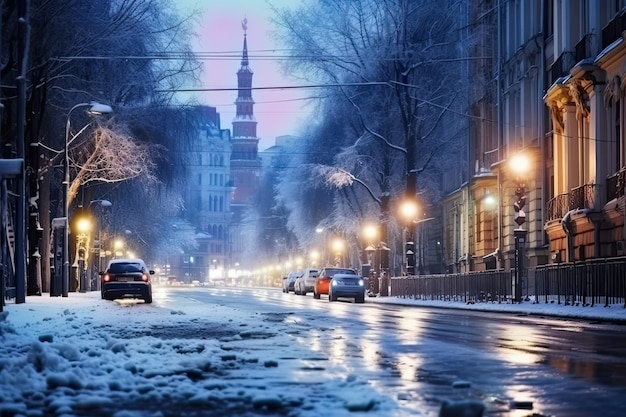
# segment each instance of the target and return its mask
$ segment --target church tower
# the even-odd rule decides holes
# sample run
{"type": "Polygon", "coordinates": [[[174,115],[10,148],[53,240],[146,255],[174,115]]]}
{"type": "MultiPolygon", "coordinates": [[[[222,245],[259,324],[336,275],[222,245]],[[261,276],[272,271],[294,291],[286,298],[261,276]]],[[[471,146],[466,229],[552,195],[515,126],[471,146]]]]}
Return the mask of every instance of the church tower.
{"type": "Polygon", "coordinates": [[[231,141],[230,176],[233,189],[230,206],[232,215],[230,230],[229,258],[230,262],[229,269],[238,269],[245,266],[249,263],[243,257],[246,245],[242,223],[243,214],[250,203],[250,199],[258,187],[262,164],[258,152],[259,139],[256,132],[257,122],[254,115],[254,101],[252,97],[252,83],[253,73],[249,65],[247,41],[247,19],[243,18],[242,27],[244,32],[243,47],[241,66],[237,73],[238,87],[238,95],[235,102],[236,108],[236,114],[232,123],[233,127],[231,141]]]}
{"type": "Polygon", "coordinates": [[[249,66],[247,42],[247,18],[241,22],[244,34],[242,60],[240,68],[237,73],[238,87],[238,95],[235,102],[236,108],[236,115],[232,123],[233,125],[231,163],[231,180],[233,181],[234,191],[231,204],[245,204],[250,197],[255,191],[258,185],[261,167],[261,160],[258,154],[258,147],[259,139],[256,132],[257,122],[254,115],[254,101],[252,97],[252,84],[253,72],[249,66]]]}

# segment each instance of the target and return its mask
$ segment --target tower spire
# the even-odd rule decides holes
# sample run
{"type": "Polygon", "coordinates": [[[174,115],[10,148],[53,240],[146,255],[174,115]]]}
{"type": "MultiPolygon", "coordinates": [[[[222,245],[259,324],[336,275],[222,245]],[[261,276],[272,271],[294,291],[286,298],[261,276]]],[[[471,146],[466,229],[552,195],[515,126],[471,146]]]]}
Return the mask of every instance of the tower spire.
{"type": "Polygon", "coordinates": [[[249,64],[248,56],[247,39],[247,25],[248,21],[246,17],[245,16],[241,23],[242,24],[242,28],[244,32],[244,36],[243,51],[241,65],[244,66],[248,66],[249,64]]]}

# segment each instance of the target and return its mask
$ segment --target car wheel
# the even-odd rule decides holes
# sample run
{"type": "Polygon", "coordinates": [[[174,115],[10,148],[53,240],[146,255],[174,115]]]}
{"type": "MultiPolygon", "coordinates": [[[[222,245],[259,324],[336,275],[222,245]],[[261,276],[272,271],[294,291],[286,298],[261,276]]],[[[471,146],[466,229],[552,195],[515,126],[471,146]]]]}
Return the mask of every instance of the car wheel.
{"type": "Polygon", "coordinates": [[[355,303],[364,303],[365,296],[363,295],[360,296],[355,298],[355,303]]]}
{"type": "Polygon", "coordinates": [[[144,298],[144,302],[147,304],[151,304],[152,302],[152,296],[153,295],[149,294],[144,298]]]}
{"type": "Polygon", "coordinates": [[[315,291],[313,295],[315,299],[320,299],[320,294],[316,292],[315,291]]]}
{"type": "Polygon", "coordinates": [[[334,299],[332,294],[329,290],[328,299],[329,302],[335,301],[335,299],[334,299]]]}

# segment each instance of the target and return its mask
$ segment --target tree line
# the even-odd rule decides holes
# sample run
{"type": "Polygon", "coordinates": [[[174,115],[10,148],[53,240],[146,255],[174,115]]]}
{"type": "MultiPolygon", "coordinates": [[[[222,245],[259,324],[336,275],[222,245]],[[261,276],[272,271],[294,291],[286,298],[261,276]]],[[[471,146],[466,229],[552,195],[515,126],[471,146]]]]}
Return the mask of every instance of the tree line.
{"type": "MultiPolygon", "coordinates": [[[[91,202],[104,199],[114,202],[108,220],[110,233],[130,230],[133,238],[154,243],[146,251],[171,251],[171,246],[193,245],[193,230],[181,216],[183,207],[178,185],[184,178],[183,150],[192,145],[196,132],[188,127],[198,118],[192,107],[174,103],[172,93],[164,93],[196,79],[200,66],[189,46],[193,19],[176,15],[174,4],[168,0],[0,0],[2,11],[0,53],[2,158],[15,158],[22,147],[26,164],[27,248],[28,254],[27,291],[29,295],[49,291],[51,220],[63,214],[64,179],[63,174],[66,147],[70,174],[68,201],[71,213],[87,210],[91,202]],[[114,109],[114,114],[91,118],[82,108],[68,114],[76,104],[92,102],[105,103],[114,109]],[[162,54],[175,53],[176,59],[158,59],[162,54]],[[180,227],[163,227],[173,223],[180,227]]],[[[17,208],[10,197],[7,205],[13,214],[17,208]]],[[[7,180],[7,188],[14,189],[16,182],[7,180]]]]}

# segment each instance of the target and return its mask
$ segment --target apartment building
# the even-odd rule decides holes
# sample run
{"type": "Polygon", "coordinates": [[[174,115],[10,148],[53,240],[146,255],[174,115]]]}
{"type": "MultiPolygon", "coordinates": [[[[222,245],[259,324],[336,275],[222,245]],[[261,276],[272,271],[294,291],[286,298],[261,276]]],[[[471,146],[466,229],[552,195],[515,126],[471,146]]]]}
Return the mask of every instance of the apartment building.
{"type": "Polygon", "coordinates": [[[626,50],[623,34],[626,29],[626,1],[583,1],[495,0],[474,3],[468,22],[479,39],[472,53],[471,126],[469,142],[467,181],[446,185],[449,192],[443,204],[443,228],[444,262],[449,272],[465,272],[495,269],[515,269],[518,257],[527,266],[623,255],[626,250],[625,210],[626,158],[624,147],[624,108],[622,101],[626,91],[626,50]],[[522,173],[516,171],[511,163],[523,156],[529,169],[522,173]]]}

